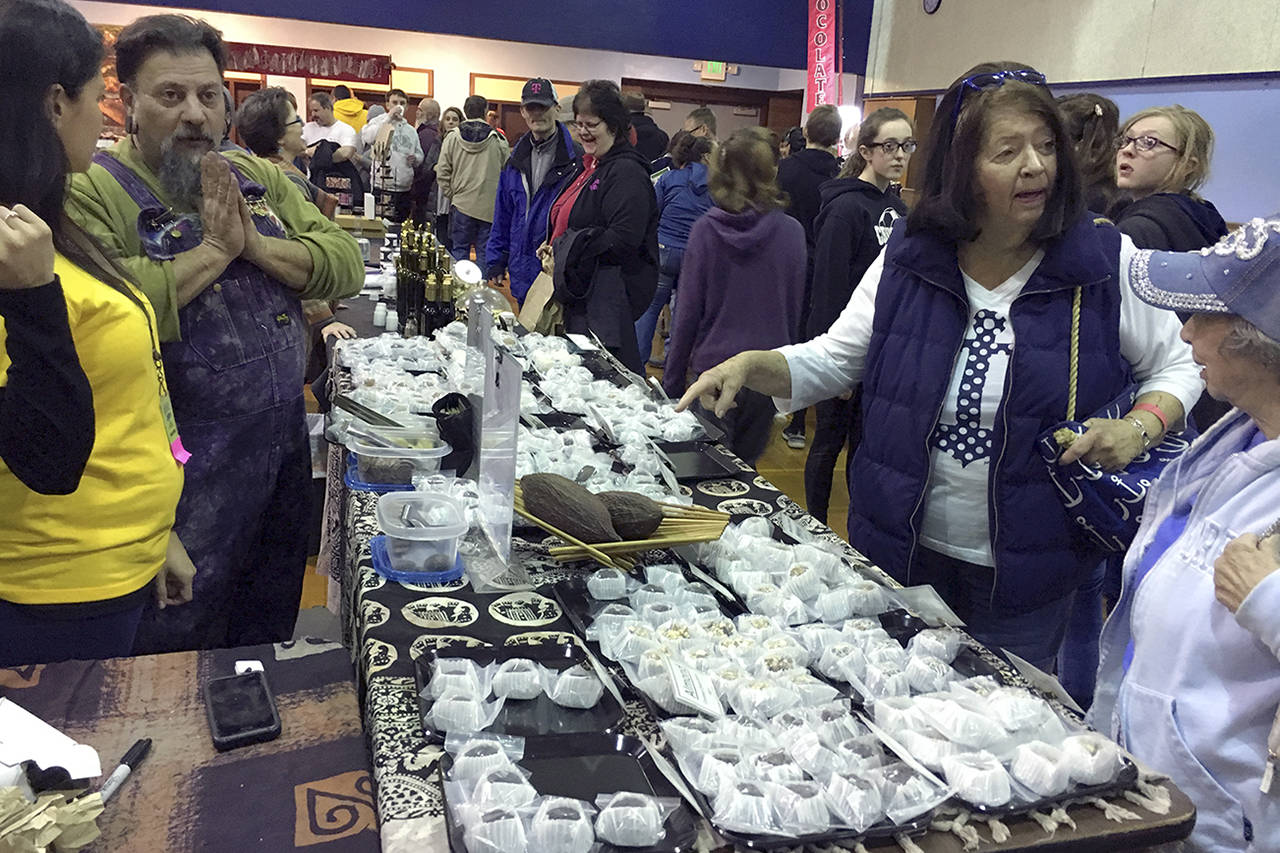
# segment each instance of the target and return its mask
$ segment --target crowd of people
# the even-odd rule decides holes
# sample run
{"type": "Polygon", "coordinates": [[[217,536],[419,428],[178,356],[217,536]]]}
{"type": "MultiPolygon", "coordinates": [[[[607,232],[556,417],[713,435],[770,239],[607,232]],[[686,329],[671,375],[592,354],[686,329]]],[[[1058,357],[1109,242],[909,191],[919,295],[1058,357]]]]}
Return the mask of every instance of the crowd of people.
{"type": "Polygon", "coordinates": [[[360,248],[332,219],[374,189],[386,220],[429,222],[456,259],[470,258],[519,305],[545,275],[553,330],[593,334],[634,372],[645,371],[664,311],[671,314],[662,387],[724,428],[728,445],[751,463],[766,449],[778,413],[815,411],[811,443],[798,416],[785,431],[792,447],[808,444],[806,505],[825,522],[837,458],[848,448],[849,542],[901,583],[932,585],[978,640],[1060,675],[1100,727],[1189,793],[1200,811],[1192,844],[1199,850],[1277,850],[1280,806],[1259,788],[1280,737],[1280,215],[1260,216],[1233,231],[1200,192],[1212,162],[1213,131],[1200,115],[1177,105],[1145,109],[1121,122],[1117,105],[1094,93],[1054,99],[1044,74],[1022,63],[980,63],[943,93],[925,141],[904,112],[882,107],[848,130],[834,107],[820,107],[782,136],[754,127],[717,139],[715,112],[698,107],[668,140],[639,96],[599,79],[562,98],[543,76],[524,84],[519,111],[529,131],[509,142],[485,97],[473,95],[458,109],[422,99],[411,125],[404,91],[368,109],[344,87],[312,94],[303,112],[284,88],[254,92],[233,117],[243,149],[227,143],[226,44],[207,22],[179,15],[143,16],[122,30],[115,47],[127,135],[101,151],[102,37],[62,0],[11,0],[0,11],[0,242],[0,665],[282,641],[292,634],[304,568],[310,462],[302,390],[313,318],[363,285],[360,248]],[[1078,410],[1084,429],[1056,463],[1119,472],[1171,434],[1200,435],[1152,486],[1128,551],[1110,555],[1084,533],[1038,454],[1037,438],[1078,410]],[[909,207],[900,188],[917,149],[923,178],[909,207]]]}

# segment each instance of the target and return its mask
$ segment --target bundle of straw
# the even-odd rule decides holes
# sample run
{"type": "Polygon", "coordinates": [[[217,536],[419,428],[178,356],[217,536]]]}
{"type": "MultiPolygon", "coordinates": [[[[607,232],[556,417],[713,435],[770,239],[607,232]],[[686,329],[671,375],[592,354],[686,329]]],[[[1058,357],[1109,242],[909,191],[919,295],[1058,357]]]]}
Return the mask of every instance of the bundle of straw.
{"type": "Polygon", "coordinates": [[[700,507],[658,502],[664,515],[660,525],[650,537],[644,539],[588,544],[558,529],[528,512],[524,505],[522,491],[517,483],[515,497],[515,511],[541,528],[566,541],[569,545],[550,548],[550,556],[561,562],[589,559],[627,571],[634,569],[635,563],[623,555],[719,539],[732,518],[727,514],[700,507]]]}

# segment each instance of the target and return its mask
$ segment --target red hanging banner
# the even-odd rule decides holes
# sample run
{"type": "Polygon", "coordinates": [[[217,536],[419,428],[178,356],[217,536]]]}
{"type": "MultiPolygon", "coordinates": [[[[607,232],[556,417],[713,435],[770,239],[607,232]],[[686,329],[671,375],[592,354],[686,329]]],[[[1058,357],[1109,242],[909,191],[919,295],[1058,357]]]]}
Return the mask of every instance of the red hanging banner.
{"type": "Polygon", "coordinates": [[[838,89],[837,60],[839,41],[837,30],[837,0],[808,0],[809,16],[807,51],[807,83],[805,109],[806,113],[823,104],[837,104],[839,99],[838,89]]]}
{"type": "Polygon", "coordinates": [[[390,82],[392,64],[390,56],[373,55],[289,47],[227,42],[227,67],[232,70],[264,74],[288,76],[315,77],[385,85],[390,82]]]}

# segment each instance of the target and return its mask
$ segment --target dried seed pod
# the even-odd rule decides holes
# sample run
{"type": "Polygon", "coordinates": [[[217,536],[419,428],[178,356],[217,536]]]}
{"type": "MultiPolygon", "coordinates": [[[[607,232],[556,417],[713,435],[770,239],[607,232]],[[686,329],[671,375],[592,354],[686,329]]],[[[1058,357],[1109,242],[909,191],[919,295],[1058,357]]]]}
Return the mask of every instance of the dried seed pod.
{"type": "Polygon", "coordinates": [[[524,505],[528,512],[581,541],[589,544],[621,541],[611,522],[609,511],[601,499],[580,485],[562,476],[549,473],[525,475],[521,480],[524,505]]]}
{"type": "Polygon", "coordinates": [[[614,530],[625,540],[635,540],[647,538],[655,532],[662,522],[663,517],[662,508],[654,501],[646,496],[634,492],[616,491],[597,493],[597,497],[606,505],[614,530]]]}

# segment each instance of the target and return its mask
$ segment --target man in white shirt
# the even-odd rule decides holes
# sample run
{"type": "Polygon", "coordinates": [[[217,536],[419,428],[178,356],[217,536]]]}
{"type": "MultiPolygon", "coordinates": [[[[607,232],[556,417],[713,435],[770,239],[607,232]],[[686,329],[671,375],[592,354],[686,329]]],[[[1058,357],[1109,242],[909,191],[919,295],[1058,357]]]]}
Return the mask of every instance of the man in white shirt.
{"type": "Polygon", "coordinates": [[[339,146],[333,157],[334,162],[342,162],[353,158],[358,154],[359,142],[356,132],[350,125],[336,119],[334,115],[332,98],[328,93],[318,92],[312,94],[308,102],[309,121],[303,126],[303,138],[306,145],[308,158],[312,157],[316,145],[322,141],[332,141],[339,146]]]}
{"type": "Polygon", "coordinates": [[[383,195],[383,217],[395,222],[402,222],[408,218],[411,204],[410,193],[417,165],[422,162],[424,156],[417,132],[405,119],[408,97],[402,89],[392,89],[388,95],[387,112],[369,121],[360,132],[361,141],[370,153],[372,182],[373,189],[383,195]]]}

